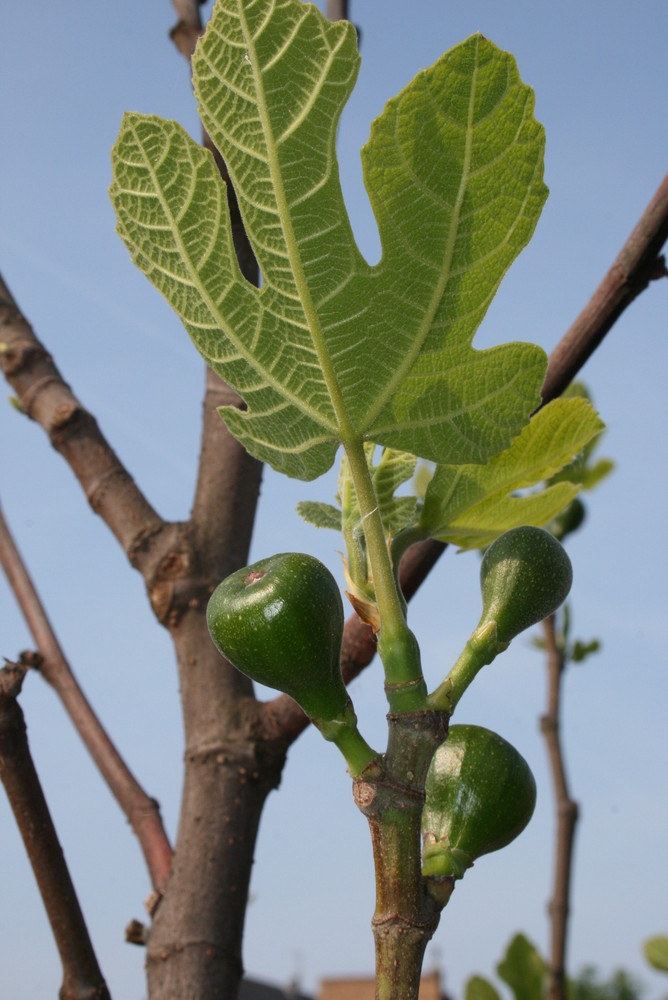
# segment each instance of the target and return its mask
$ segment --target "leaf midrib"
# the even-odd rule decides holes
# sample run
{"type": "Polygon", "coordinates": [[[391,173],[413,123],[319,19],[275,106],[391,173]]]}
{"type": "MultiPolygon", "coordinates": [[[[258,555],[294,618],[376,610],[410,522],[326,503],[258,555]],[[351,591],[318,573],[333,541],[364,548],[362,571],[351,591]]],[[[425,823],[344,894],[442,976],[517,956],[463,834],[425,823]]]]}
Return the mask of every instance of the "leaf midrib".
{"type": "MultiPolygon", "coordinates": [[[[249,28],[242,5],[240,5],[240,19],[253,74],[257,97],[257,105],[267,146],[267,161],[276,199],[278,214],[296,287],[298,291],[311,337],[335,414],[340,440],[345,444],[360,440],[362,436],[354,431],[343,396],[327,347],[318,315],[307,283],[295,234],[278,156],[278,146],[267,113],[268,104],[265,93],[262,71],[254,42],[254,38],[249,28]]],[[[334,49],[330,54],[331,60],[338,49],[334,49]]],[[[318,422],[324,423],[321,414],[318,422]]]]}

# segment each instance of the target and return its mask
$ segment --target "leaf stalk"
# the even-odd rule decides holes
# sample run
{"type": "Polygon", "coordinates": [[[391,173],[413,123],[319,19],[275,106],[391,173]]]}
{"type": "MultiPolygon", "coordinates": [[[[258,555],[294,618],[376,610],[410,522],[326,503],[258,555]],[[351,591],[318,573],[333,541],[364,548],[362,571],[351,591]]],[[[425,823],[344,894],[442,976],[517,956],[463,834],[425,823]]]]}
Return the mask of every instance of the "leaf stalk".
{"type": "Polygon", "coordinates": [[[470,637],[460,655],[445,679],[428,698],[428,704],[431,708],[446,712],[451,716],[456,706],[464,693],[482,667],[492,662],[498,653],[504,650],[508,644],[500,643],[496,637],[496,622],[491,622],[481,628],[477,628],[470,637]]]}
{"type": "Polygon", "coordinates": [[[424,707],[426,695],[417,640],[407,625],[403,601],[400,596],[363,444],[361,438],[350,438],[344,445],[358,502],[380,620],[378,651],[384,667],[391,711],[413,711],[424,707]],[[403,686],[402,695],[396,705],[391,697],[397,685],[403,686]]]}

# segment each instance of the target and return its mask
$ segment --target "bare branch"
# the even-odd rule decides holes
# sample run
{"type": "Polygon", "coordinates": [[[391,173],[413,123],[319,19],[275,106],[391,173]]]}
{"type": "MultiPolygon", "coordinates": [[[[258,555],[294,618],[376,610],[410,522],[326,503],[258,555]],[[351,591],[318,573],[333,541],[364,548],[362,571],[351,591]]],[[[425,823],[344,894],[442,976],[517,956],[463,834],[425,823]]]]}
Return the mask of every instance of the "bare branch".
{"type": "Polygon", "coordinates": [[[170,37],[181,54],[188,60],[192,57],[198,38],[202,31],[202,24],[198,0],[172,0],[173,6],[179,18],[178,22],[170,31],[170,37]]]}
{"type": "Polygon", "coordinates": [[[78,479],[93,510],[101,516],[123,547],[131,562],[146,573],[150,548],[146,542],[163,527],[164,523],[143,495],[106,440],[92,415],[81,404],[64,381],[51,356],[38,340],[0,274],[0,367],[15,393],[24,412],[43,427],[55,449],[61,453],[78,479]]]}
{"type": "Polygon", "coordinates": [[[160,892],[164,891],[171,862],[172,852],[161,821],[158,803],[146,794],[134,777],[111,741],[78,684],[59,644],[18,550],[12,538],[0,507],[0,562],[32,634],[39,654],[38,669],[46,681],[54,688],[81,738],[111,791],[127,818],[141,845],[154,889],[160,892]]]}
{"type": "MultiPolygon", "coordinates": [[[[225,405],[242,406],[242,400],[211,369],[207,368],[205,397],[203,403],[201,443],[196,486],[191,519],[201,549],[207,553],[210,565],[218,567],[219,577],[242,566],[250,543],[262,474],[262,464],[252,458],[230,434],[217,413],[218,407],[225,405]]],[[[202,143],[212,153],[227,189],[231,225],[235,249],[241,272],[248,281],[257,286],[259,282],[259,269],[244,228],[236,197],[225,163],[206,131],[202,126],[202,143]]],[[[179,52],[190,62],[198,39],[203,30],[198,0],[172,0],[180,21],[169,33],[179,52]]]]}
{"type": "Polygon", "coordinates": [[[0,774],[37,882],[54,936],[63,968],[63,981],[59,994],[60,1000],[111,1000],[95,955],[76,894],[30,753],[23,713],[16,699],[20,687],[22,668],[17,664],[0,669],[0,774]]]}
{"type": "Polygon", "coordinates": [[[191,521],[199,550],[205,554],[216,581],[244,565],[247,559],[262,475],[262,464],[250,456],[229,432],[217,412],[218,407],[224,405],[239,405],[238,397],[211,369],[206,368],[206,388],[202,408],[202,429],[197,483],[191,516],[191,521]]]}
{"type": "Polygon", "coordinates": [[[348,0],[327,0],[326,14],[329,20],[334,21],[348,19],[348,0]]]}
{"type": "Polygon", "coordinates": [[[668,276],[665,260],[658,254],[668,238],[668,174],[666,176],[605,277],[589,302],[551,354],[546,377],[542,390],[543,405],[550,400],[559,396],[575,377],[629,304],[655,279],[668,276]]]}
{"type": "Polygon", "coordinates": [[[542,623],[547,656],[548,694],[546,713],[541,717],[540,726],[546,745],[551,773],[555,803],[556,825],[553,894],[548,907],[551,928],[550,939],[550,975],[547,1000],[566,1000],[566,954],[574,837],[578,816],[578,804],[570,797],[560,734],[561,680],[565,664],[564,652],[557,642],[555,632],[555,620],[553,615],[542,623]]]}

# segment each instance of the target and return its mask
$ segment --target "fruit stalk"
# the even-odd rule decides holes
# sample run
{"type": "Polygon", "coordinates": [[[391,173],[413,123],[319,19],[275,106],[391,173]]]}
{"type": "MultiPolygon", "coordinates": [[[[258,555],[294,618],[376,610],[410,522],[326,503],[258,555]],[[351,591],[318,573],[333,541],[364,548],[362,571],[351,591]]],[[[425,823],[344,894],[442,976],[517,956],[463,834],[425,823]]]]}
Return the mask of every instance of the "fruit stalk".
{"type": "Polygon", "coordinates": [[[495,629],[487,627],[475,631],[468,640],[462,652],[445,679],[429,697],[429,706],[452,715],[457,704],[482,667],[491,663],[499,651],[495,638],[495,629]]]}
{"type": "Polygon", "coordinates": [[[452,670],[438,688],[429,696],[428,703],[431,707],[452,713],[457,703],[480,669],[508,647],[514,637],[551,614],[562,604],[569,592],[572,580],[572,569],[569,558],[560,543],[546,530],[530,526],[520,526],[503,533],[488,547],[481,564],[480,579],[483,608],[479,622],[452,670]]]}
{"type": "Polygon", "coordinates": [[[359,777],[365,769],[378,759],[378,755],[363,738],[357,726],[357,717],[350,701],[342,718],[327,721],[323,720],[312,720],[324,738],[335,745],[340,751],[346,762],[348,771],[353,778],[359,777]]]}

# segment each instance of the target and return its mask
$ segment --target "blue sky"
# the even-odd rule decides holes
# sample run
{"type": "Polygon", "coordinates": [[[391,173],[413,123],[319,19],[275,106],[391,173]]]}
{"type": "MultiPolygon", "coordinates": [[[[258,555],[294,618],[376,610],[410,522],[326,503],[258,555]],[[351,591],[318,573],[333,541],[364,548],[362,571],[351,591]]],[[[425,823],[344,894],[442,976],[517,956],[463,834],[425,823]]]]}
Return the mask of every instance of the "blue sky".
{"type": "MultiPolygon", "coordinates": [[[[187,69],[166,35],[175,18],[170,4],[56,5],[37,0],[29,10],[12,4],[3,15],[4,53],[0,65],[0,121],[4,140],[0,171],[0,269],[34,328],[154,505],[164,517],[187,517],[193,489],[203,375],[199,359],[169,308],[132,264],[117,236],[106,189],[110,180],[109,154],[125,109],[160,114],[199,134],[187,69]]],[[[643,976],[652,999],[666,994],[666,980],[646,970],[639,950],[644,937],[668,930],[668,778],[666,626],[666,378],[668,283],[653,285],[628,311],[582,373],[609,428],[600,450],[618,463],[615,475],[590,498],[588,526],[568,545],[575,571],[572,606],[576,634],[602,638],[603,653],[567,674],[564,728],[572,787],[583,808],[577,839],[571,965],[597,964],[606,974],[621,965],[643,976]]],[[[379,243],[363,186],[358,152],[384,102],[445,50],[477,30],[516,56],[522,77],[536,90],[536,113],[547,129],[546,177],[551,193],[533,241],[510,271],[479,332],[476,347],[518,338],[552,349],[588,299],[665,174],[667,163],[668,11],[663,0],[550,4],[472,0],[351,0],[351,17],[362,27],[362,69],[339,134],[342,183],[360,248],[373,261],[379,243]]],[[[0,500],[77,676],[147,790],[161,801],[169,832],[175,834],[183,749],[174,664],[167,635],[155,625],[140,581],[102,523],[91,514],[73,477],[37,427],[0,406],[0,500]]],[[[336,753],[310,731],[291,750],[281,789],[269,799],[260,834],[244,957],[249,972],[284,983],[297,972],[310,988],[324,975],[371,972],[373,888],[368,830],[352,803],[349,780],[336,753]]],[[[491,973],[509,937],[519,929],[546,949],[552,827],[550,789],[537,721],[545,699],[543,663],[522,637],[467,693],[457,719],[489,726],[517,744],[536,774],[540,796],[534,821],[514,846],[480,861],[459,887],[427,954],[426,967],[438,963],[455,995],[471,972],[491,973]]],[[[144,997],[141,950],[123,944],[123,928],[132,917],[141,918],[149,886],[133,836],[48,689],[34,676],[21,695],[33,750],[112,994],[132,1000],[144,997]]],[[[59,965],[37,893],[4,797],[0,793],[3,863],[0,867],[0,994],[25,998],[55,995],[59,965]]],[[[431,684],[437,683],[478,618],[477,558],[448,552],[410,612],[431,684]]],[[[252,556],[290,548],[313,551],[341,578],[336,537],[301,525],[293,509],[298,499],[331,499],[334,476],[304,486],[266,473],[252,556]]],[[[378,668],[372,668],[351,688],[365,736],[382,743],[385,711],[378,668]]],[[[11,657],[31,643],[8,589],[0,580],[0,654],[11,657]]]]}

